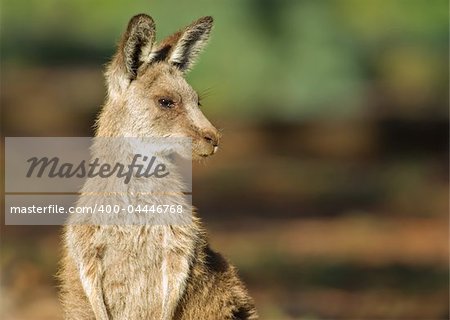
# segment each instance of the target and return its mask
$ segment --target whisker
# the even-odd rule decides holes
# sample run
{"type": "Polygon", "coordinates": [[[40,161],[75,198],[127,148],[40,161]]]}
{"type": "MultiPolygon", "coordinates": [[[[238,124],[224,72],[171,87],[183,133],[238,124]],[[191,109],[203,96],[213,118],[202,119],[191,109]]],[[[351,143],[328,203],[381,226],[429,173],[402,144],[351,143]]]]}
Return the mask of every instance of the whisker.
{"type": "Polygon", "coordinates": [[[200,101],[201,100],[202,100],[208,97],[213,93],[214,87],[212,86],[210,87],[208,87],[202,90],[198,93],[200,101]]]}

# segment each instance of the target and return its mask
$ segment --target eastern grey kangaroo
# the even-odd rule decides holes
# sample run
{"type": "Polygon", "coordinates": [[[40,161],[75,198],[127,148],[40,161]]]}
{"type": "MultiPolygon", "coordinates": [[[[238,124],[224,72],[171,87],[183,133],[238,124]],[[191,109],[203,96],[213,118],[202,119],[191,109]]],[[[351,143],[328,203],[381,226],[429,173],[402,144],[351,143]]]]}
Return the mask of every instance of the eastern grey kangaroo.
{"type": "MultiPolygon", "coordinates": [[[[193,209],[188,211],[191,219],[189,224],[143,224],[139,225],[101,224],[96,215],[78,217],[74,215],[64,229],[64,252],[59,273],[61,284],[61,299],[66,319],[97,319],[101,320],[166,319],[216,320],[227,319],[257,319],[257,314],[252,300],[237,275],[236,269],[219,254],[210,249],[206,236],[199,219],[193,209]],[[76,223],[77,219],[84,219],[84,223],[76,223]]],[[[155,45],[155,23],[149,15],[139,14],[132,18],[105,73],[108,94],[96,124],[96,137],[189,137],[192,141],[192,159],[202,159],[215,153],[218,147],[220,136],[217,130],[203,114],[199,107],[198,95],[183,77],[191,67],[208,40],[213,22],[212,17],[203,17],[155,45]]],[[[122,201],[123,205],[158,202],[158,195],[139,196],[128,191],[138,187],[131,182],[122,196],[114,200],[122,201]]],[[[88,192],[105,190],[101,179],[86,182],[77,205],[93,205],[94,198],[88,196],[88,192]]],[[[172,202],[188,206],[183,196],[181,182],[172,180],[173,189],[181,195],[170,198],[172,202]]],[[[119,158],[127,156],[127,149],[119,150],[102,150],[119,158]]]]}

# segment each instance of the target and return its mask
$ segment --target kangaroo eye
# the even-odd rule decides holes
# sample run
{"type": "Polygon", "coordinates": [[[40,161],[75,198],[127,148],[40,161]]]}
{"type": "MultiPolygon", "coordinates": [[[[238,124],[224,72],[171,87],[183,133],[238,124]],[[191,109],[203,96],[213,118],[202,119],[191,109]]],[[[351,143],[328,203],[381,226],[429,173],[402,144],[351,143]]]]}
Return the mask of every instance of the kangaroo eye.
{"type": "Polygon", "coordinates": [[[170,99],[166,98],[161,98],[163,99],[159,99],[158,102],[159,103],[161,107],[171,109],[169,108],[173,108],[175,105],[174,101],[170,99]]]}

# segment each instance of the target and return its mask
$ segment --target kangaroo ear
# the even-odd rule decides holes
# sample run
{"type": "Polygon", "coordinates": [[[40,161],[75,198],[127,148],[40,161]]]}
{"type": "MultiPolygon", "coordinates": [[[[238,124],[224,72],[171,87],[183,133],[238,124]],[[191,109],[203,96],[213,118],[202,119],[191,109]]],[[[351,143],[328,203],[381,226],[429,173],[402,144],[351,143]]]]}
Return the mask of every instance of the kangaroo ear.
{"type": "Polygon", "coordinates": [[[155,40],[155,24],[153,20],[150,16],[144,14],[140,14],[131,18],[122,40],[121,50],[123,51],[125,67],[130,79],[134,79],[137,74],[137,70],[142,63],[149,61],[149,57],[155,40]]]}
{"type": "Polygon", "coordinates": [[[199,19],[185,28],[170,36],[161,42],[151,56],[151,61],[166,61],[175,66],[184,72],[188,71],[193,65],[198,55],[206,45],[213,25],[213,17],[207,16],[199,19]]]}
{"type": "Polygon", "coordinates": [[[138,68],[144,63],[149,61],[151,51],[154,43],[155,35],[155,25],[153,19],[149,16],[145,14],[140,14],[131,18],[126,31],[123,35],[118,47],[118,50],[112,64],[116,64],[115,67],[120,69],[124,72],[126,77],[131,80],[136,79],[138,68]]]}

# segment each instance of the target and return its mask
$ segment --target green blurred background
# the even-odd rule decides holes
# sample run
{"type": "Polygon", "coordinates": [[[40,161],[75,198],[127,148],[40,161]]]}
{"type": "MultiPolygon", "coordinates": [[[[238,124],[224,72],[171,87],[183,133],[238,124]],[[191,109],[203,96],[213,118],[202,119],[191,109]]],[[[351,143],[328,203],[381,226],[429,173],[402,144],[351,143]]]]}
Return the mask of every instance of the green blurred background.
{"type": "MultiPolygon", "coordinates": [[[[215,27],[211,42],[188,78],[203,97],[204,113],[223,131],[224,139],[220,153],[205,163],[194,165],[194,201],[209,230],[212,245],[235,262],[255,299],[262,319],[448,319],[448,252],[448,102],[449,13],[448,0],[245,0],[189,1],[157,0],[137,1],[1,0],[1,96],[3,136],[92,136],[92,125],[105,95],[102,71],[114,51],[114,46],[132,15],[143,12],[152,15],[156,22],[159,40],[202,15],[214,15],[215,27]]],[[[60,227],[3,226],[2,231],[2,260],[1,308],[4,319],[61,319],[55,274],[59,257],[60,227]]]]}

